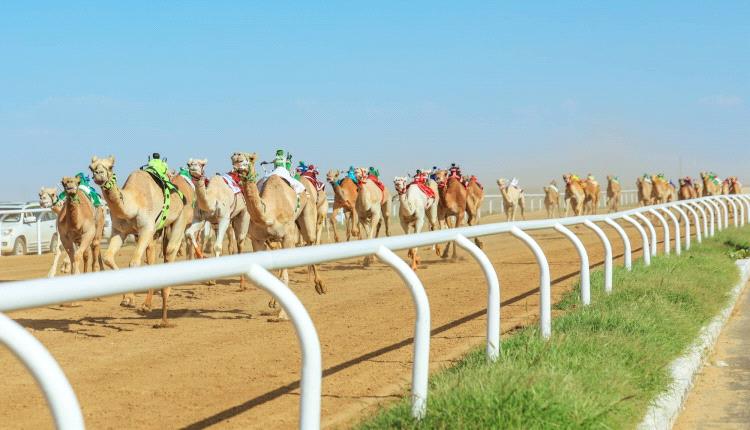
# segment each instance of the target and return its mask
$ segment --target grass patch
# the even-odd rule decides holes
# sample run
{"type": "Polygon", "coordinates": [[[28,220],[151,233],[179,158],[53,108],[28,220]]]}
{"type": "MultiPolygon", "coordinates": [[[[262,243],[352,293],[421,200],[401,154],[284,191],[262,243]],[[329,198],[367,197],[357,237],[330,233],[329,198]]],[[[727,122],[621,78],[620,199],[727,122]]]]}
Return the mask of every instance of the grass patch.
{"type": "Polygon", "coordinates": [[[382,410],[357,426],[362,429],[399,428],[482,428],[565,429],[594,428],[599,429],[633,427],[640,422],[651,400],[666,389],[671,380],[667,366],[691,344],[703,326],[721,310],[739,277],[733,259],[739,249],[750,250],[750,227],[721,232],[680,256],[660,256],[653,259],[650,267],[635,263],[631,272],[618,268],[614,270],[613,293],[607,297],[602,291],[603,273],[592,272],[592,306],[580,306],[579,293],[576,288],[554,306],[564,313],[554,318],[552,337],[548,342],[541,340],[536,326],[522,329],[503,341],[501,356],[497,363],[487,364],[483,348],[470,353],[457,365],[430,377],[427,417],[418,424],[411,419],[409,396],[395,404],[382,410]]]}

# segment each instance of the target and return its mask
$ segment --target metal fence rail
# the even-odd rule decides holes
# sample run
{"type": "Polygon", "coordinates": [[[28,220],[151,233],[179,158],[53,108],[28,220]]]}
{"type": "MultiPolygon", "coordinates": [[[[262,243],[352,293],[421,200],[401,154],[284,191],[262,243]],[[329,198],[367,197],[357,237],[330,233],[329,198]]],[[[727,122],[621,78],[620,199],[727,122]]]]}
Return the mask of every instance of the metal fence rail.
{"type": "MultiPolygon", "coordinates": [[[[581,259],[581,300],[584,305],[590,304],[590,290],[588,254],[584,245],[567,226],[582,225],[595,232],[605,250],[603,290],[612,291],[612,246],[599,224],[615,229],[625,248],[624,266],[630,270],[632,248],[629,237],[619,223],[624,222],[635,226],[642,242],[644,264],[649,265],[651,256],[657,254],[656,228],[646,213],[659,220],[665,239],[674,234],[676,254],[682,246],[680,222],[684,224],[685,249],[690,248],[691,220],[697,241],[729,226],[730,206],[735,227],[750,221],[750,195],[722,195],[628,210],[611,214],[481,225],[416,234],[309,247],[250,253],[207,259],[49,279],[40,279],[7,283],[0,288],[0,312],[30,308],[245,274],[258,286],[276,298],[292,320],[302,351],[300,411],[300,428],[313,429],[320,427],[321,353],[317,334],[310,316],[291,290],[268,271],[358,257],[377,256],[399,274],[410,292],[416,311],[412,376],[412,415],[419,420],[426,412],[430,330],[430,314],[428,298],[417,275],[394,251],[450,241],[454,241],[477,260],[485,275],[488,287],[487,332],[486,349],[488,361],[496,360],[500,351],[500,286],[496,271],[485,254],[469,238],[509,233],[523,242],[533,252],[540,271],[540,332],[545,339],[551,336],[551,299],[549,266],[543,250],[527,231],[553,229],[564,235],[575,247],[581,259]],[[662,213],[672,222],[672,232],[662,213]]],[[[0,313],[0,341],[5,342],[33,373],[45,394],[58,428],[82,428],[83,421],[75,395],[58,365],[51,365],[40,351],[43,347],[25,330],[0,313]],[[34,371],[42,366],[46,372],[34,371]]],[[[669,252],[673,247],[667,238],[664,251],[669,252]]]]}

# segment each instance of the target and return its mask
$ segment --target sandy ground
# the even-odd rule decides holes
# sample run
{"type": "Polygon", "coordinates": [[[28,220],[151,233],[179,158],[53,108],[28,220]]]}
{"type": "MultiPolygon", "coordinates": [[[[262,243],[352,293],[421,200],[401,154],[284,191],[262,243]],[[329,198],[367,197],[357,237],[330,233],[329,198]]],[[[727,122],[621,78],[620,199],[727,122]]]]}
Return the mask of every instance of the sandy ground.
{"type": "MultiPolygon", "coordinates": [[[[79,397],[87,426],[94,429],[177,428],[295,428],[298,420],[300,351],[290,323],[271,323],[259,314],[267,309],[268,296],[254,287],[239,293],[237,278],[220,280],[212,287],[201,284],[176,286],[170,298],[170,317],[177,327],[169,329],[150,328],[159,318],[160,299],[156,297],[157,308],[148,317],[119,306],[119,296],[84,302],[77,308],[48,307],[11,313],[11,317],[29,329],[59,361],[79,397]]],[[[309,311],[321,339],[324,372],[322,410],[322,425],[329,428],[346,428],[379,407],[409,393],[414,313],[409,295],[398,275],[380,262],[365,270],[354,260],[326,264],[321,267],[330,292],[318,297],[302,268],[290,271],[291,285],[309,311]]],[[[432,318],[431,371],[442,369],[485,341],[486,285],[478,265],[464,253],[458,262],[442,261],[426,249],[420,251],[424,265],[418,272],[429,296],[432,318]]],[[[538,269],[530,250],[509,235],[485,238],[485,250],[499,273],[502,291],[502,332],[535,322],[538,308],[538,269]]],[[[43,398],[28,371],[6,350],[0,350],[2,377],[0,396],[0,428],[51,428],[52,420],[43,398]]],[[[577,279],[578,257],[572,245],[560,234],[547,230],[532,233],[548,255],[553,281],[553,297],[559,297],[577,279]]],[[[45,276],[51,255],[0,258],[0,279],[5,281],[45,276]]],[[[597,238],[583,226],[574,229],[589,248],[591,265],[601,265],[604,252],[597,238]]],[[[621,264],[622,245],[612,228],[604,228],[612,241],[617,264],[621,264]]],[[[635,250],[640,250],[640,238],[628,229],[635,250]]],[[[125,248],[117,258],[125,265],[131,249],[125,248]]],[[[483,222],[500,221],[498,216],[483,218],[483,222]]],[[[393,232],[401,230],[394,219],[393,232]]]]}
{"type": "Polygon", "coordinates": [[[726,326],[719,337],[715,350],[697,378],[694,386],[689,394],[683,411],[678,418],[674,428],[678,430],[699,429],[750,429],[750,359],[747,354],[750,349],[750,339],[747,335],[750,331],[750,288],[746,287],[726,326]]]}

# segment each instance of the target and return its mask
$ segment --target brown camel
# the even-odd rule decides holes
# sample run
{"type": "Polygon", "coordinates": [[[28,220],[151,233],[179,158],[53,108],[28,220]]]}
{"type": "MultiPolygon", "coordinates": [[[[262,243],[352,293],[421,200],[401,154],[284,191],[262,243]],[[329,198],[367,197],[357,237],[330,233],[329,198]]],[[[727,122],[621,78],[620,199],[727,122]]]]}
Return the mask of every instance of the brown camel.
{"type": "Polygon", "coordinates": [[[505,178],[500,178],[497,181],[503,200],[503,206],[507,221],[515,221],[516,217],[516,211],[520,209],[522,219],[525,219],[525,194],[523,190],[516,185],[517,180],[514,178],[510,184],[509,184],[505,178]]]}
{"type": "Polygon", "coordinates": [[[566,203],[565,216],[568,216],[569,210],[572,210],[574,215],[578,216],[583,214],[584,207],[584,203],[586,199],[586,192],[581,180],[578,176],[571,173],[563,174],[562,178],[566,185],[565,194],[564,198],[566,203]]]}
{"type": "Polygon", "coordinates": [[[703,196],[712,196],[719,195],[722,190],[722,181],[714,173],[706,172],[701,172],[700,175],[703,182],[703,196]]]}
{"type": "Polygon", "coordinates": [[[702,183],[698,181],[694,181],[694,185],[695,193],[696,197],[703,197],[704,195],[703,191],[703,187],[702,183]]]}
{"type": "Polygon", "coordinates": [[[554,218],[559,216],[559,191],[555,180],[552,180],[549,185],[544,187],[543,189],[545,196],[544,203],[548,218],[554,218]]]}
{"type": "Polygon", "coordinates": [[[619,212],[619,207],[621,191],[621,186],[618,178],[611,175],[607,176],[608,183],[607,188],[607,207],[610,212],[619,212]]]}
{"type": "Polygon", "coordinates": [[[669,182],[663,175],[652,175],[651,179],[652,183],[652,200],[654,204],[660,204],[670,202],[674,200],[674,188],[669,182]]]}
{"type": "Polygon", "coordinates": [[[679,185],[678,196],[679,200],[686,200],[691,199],[697,197],[696,190],[694,186],[692,178],[688,177],[680,178],[678,181],[679,185]]]}
{"type": "Polygon", "coordinates": [[[639,206],[647,206],[652,204],[652,192],[653,184],[649,175],[645,174],[641,177],[637,178],[636,183],[638,194],[638,198],[639,206]]]}
{"type": "Polygon", "coordinates": [[[598,210],[599,199],[601,194],[600,185],[590,173],[586,179],[581,181],[582,186],[585,194],[584,203],[584,213],[596,214],[598,210]]]}
{"type": "MultiPolygon", "coordinates": [[[[466,185],[467,194],[466,203],[467,223],[470,227],[478,223],[481,206],[484,198],[484,193],[482,185],[478,181],[477,177],[472,175],[465,181],[466,185]]],[[[482,249],[483,244],[479,237],[475,238],[475,244],[482,249]]]]}
{"type": "MultiPolygon", "coordinates": [[[[59,218],[63,208],[64,200],[59,200],[56,188],[41,187],[39,194],[39,199],[40,207],[45,208],[50,208],[55,215],[59,218]]],[[[53,261],[47,276],[51,278],[56,275],[59,259],[63,253],[64,249],[59,238],[59,234],[56,233],[53,237],[52,242],[50,246],[53,252],[53,261]]],[[[71,270],[69,258],[65,252],[62,266],[60,270],[62,274],[70,273],[71,270]]]]}
{"type": "MultiPolygon", "coordinates": [[[[282,248],[294,248],[297,242],[297,238],[300,233],[305,244],[312,245],[316,243],[317,208],[307,191],[299,194],[279,175],[271,175],[264,182],[262,191],[258,189],[255,162],[257,158],[255,154],[249,154],[249,171],[242,181],[242,191],[247,203],[247,210],[250,216],[250,237],[254,252],[267,250],[269,245],[274,246],[280,244],[282,248]]],[[[323,295],[326,291],[323,281],[319,276],[317,266],[308,266],[309,273],[313,276],[316,292],[323,295]]],[[[280,309],[277,317],[271,321],[288,320],[285,310],[280,309]]],[[[288,269],[281,270],[280,277],[285,284],[289,283],[288,269]]],[[[273,299],[268,304],[272,307],[277,306],[273,299]]]]}
{"type": "Polygon", "coordinates": [[[100,249],[104,226],[104,207],[96,208],[83,191],[79,189],[80,177],[63,177],[61,182],[66,195],[62,208],[57,219],[57,228],[62,246],[66,251],[72,264],[72,274],[78,274],[87,271],[89,256],[93,258],[91,266],[92,271],[102,270],[102,266],[100,249]]]}
{"type": "MultiPolygon", "coordinates": [[[[460,177],[456,175],[449,175],[448,170],[439,170],[435,172],[435,180],[438,185],[439,198],[438,215],[438,219],[441,225],[445,225],[449,228],[456,228],[460,227],[465,215],[467,195],[467,191],[461,181],[460,177]]],[[[452,259],[457,259],[457,251],[455,243],[449,242],[446,246],[442,254],[442,258],[447,258],[452,246],[452,259]]]]}
{"type": "Polygon", "coordinates": [[[357,233],[357,228],[354,224],[354,220],[353,211],[355,211],[358,191],[357,185],[349,176],[345,176],[342,180],[338,180],[340,173],[338,170],[330,170],[327,174],[327,180],[330,184],[333,190],[334,196],[333,210],[329,218],[331,226],[333,226],[334,239],[338,243],[340,240],[336,227],[336,218],[339,211],[343,211],[345,222],[346,241],[349,241],[355,231],[357,233]]]}
{"type": "MultiPolygon", "coordinates": [[[[112,221],[112,235],[104,259],[105,265],[111,269],[118,269],[114,258],[129,234],[137,236],[137,242],[128,267],[136,267],[141,265],[144,254],[156,235],[161,233],[166,243],[164,250],[164,261],[169,262],[174,261],[185,233],[185,228],[193,219],[192,204],[184,204],[176,193],[172,193],[168,209],[162,218],[165,202],[164,192],[148,172],[141,170],[137,170],[130,174],[123,188],[119,188],[114,171],[115,158],[111,156],[103,159],[93,156],[89,167],[93,175],[94,182],[101,187],[102,194],[108,205],[112,221]],[[159,228],[163,217],[163,227],[159,228]]],[[[168,287],[161,290],[162,300],[162,321],[153,327],[169,327],[167,302],[171,289],[168,287]]],[[[151,311],[153,292],[150,289],[140,309],[143,313],[151,311]]],[[[123,295],[121,306],[134,307],[135,295],[131,293],[123,295]]],[[[155,252],[148,256],[149,264],[155,260],[155,252]]],[[[182,193],[189,193],[188,189],[181,189],[182,193]]]]}
{"type": "Polygon", "coordinates": [[[733,176],[729,178],[730,186],[728,192],[728,194],[742,194],[742,185],[738,178],[735,176],[733,176]]]}
{"type": "MultiPolygon", "coordinates": [[[[372,239],[377,236],[380,226],[381,221],[385,223],[386,227],[386,235],[390,237],[389,224],[389,217],[391,209],[391,198],[387,187],[378,185],[379,181],[376,177],[370,175],[367,168],[356,168],[356,175],[358,182],[358,191],[354,214],[355,222],[364,239],[372,239]]],[[[369,265],[373,257],[367,255],[362,262],[365,267],[369,265]]]]}
{"type": "Polygon", "coordinates": [[[302,173],[299,180],[305,187],[312,200],[316,206],[316,240],[315,244],[320,244],[322,237],[322,232],[325,225],[329,205],[328,201],[328,197],[324,187],[324,183],[318,182],[317,175],[317,170],[302,173]]]}
{"type": "Polygon", "coordinates": [[[723,181],[722,180],[721,189],[721,194],[724,195],[729,194],[730,184],[729,180],[728,178],[723,181]]]}

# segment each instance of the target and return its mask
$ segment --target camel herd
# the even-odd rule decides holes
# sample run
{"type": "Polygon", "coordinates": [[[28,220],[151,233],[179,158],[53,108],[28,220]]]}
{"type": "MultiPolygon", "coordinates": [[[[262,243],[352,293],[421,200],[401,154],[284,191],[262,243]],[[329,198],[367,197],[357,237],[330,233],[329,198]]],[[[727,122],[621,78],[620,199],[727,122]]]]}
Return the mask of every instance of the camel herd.
{"type": "MultiPolygon", "coordinates": [[[[334,225],[336,217],[343,211],[346,240],[375,238],[382,228],[386,236],[390,236],[391,195],[374,168],[351,168],[346,172],[331,169],[325,177],[333,192],[333,206],[330,215],[325,184],[318,180],[316,167],[302,163],[293,173],[290,164],[259,176],[256,170],[257,154],[238,152],[231,155],[231,172],[206,176],[207,159],[189,159],[185,166],[164,176],[168,187],[146,169],[133,170],[121,186],[117,179],[114,157],[92,157],[89,170],[110,212],[113,233],[105,253],[101,255],[100,246],[104,227],[105,209],[83,174],[61,179],[63,192],[58,194],[54,188],[42,188],[39,194],[40,205],[55,211],[61,247],[65,250],[73,275],[87,270],[91,260],[91,270],[118,269],[114,258],[129,235],[137,240],[128,267],[155,263],[160,243],[164,262],[173,262],[181,251],[188,259],[204,257],[204,249],[217,258],[222,253],[224,238],[228,238],[230,254],[244,252],[248,239],[254,251],[319,244],[326,221],[334,225]]],[[[393,183],[399,204],[398,217],[404,233],[419,233],[427,226],[432,230],[477,224],[484,195],[484,189],[475,176],[464,176],[455,164],[447,169],[417,170],[416,175],[395,177],[393,183]]],[[[639,205],[648,205],[708,195],[740,193],[742,187],[736,176],[721,181],[714,173],[702,172],[698,182],[687,176],[678,180],[678,187],[661,175],[644,175],[636,180],[639,205]]],[[[561,176],[566,187],[560,192],[554,179],[544,188],[547,217],[559,216],[560,194],[564,196],[566,215],[596,214],[601,191],[599,184],[591,174],[584,178],[568,173],[561,176]]],[[[518,185],[518,180],[497,179],[507,219],[513,221],[518,213],[525,218],[524,192],[518,185]]],[[[619,210],[621,187],[617,176],[607,176],[607,207],[610,212],[619,210]]],[[[324,294],[326,289],[315,265],[308,268],[317,293],[324,294]]],[[[169,288],[161,290],[163,307],[160,327],[170,326],[167,316],[169,288]]],[[[441,258],[456,257],[456,244],[448,243],[443,251],[438,244],[433,249],[441,258]]],[[[415,271],[420,265],[417,247],[407,252],[415,271]]],[[[153,292],[149,291],[139,311],[150,312],[153,292]]],[[[135,307],[135,294],[125,294],[121,306],[135,307]]],[[[49,276],[54,276],[60,253],[58,248],[49,276]]],[[[288,273],[285,268],[278,276],[288,285],[288,273]]],[[[282,309],[278,311],[277,320],[287,319],[282,309]]],[[[339,232],[333,228],[334,240],[340,242],[339,232]]],[[[364,257],[363,266],[369,266],[372,257],[364,257]]]]}

